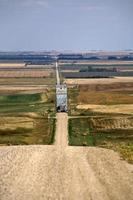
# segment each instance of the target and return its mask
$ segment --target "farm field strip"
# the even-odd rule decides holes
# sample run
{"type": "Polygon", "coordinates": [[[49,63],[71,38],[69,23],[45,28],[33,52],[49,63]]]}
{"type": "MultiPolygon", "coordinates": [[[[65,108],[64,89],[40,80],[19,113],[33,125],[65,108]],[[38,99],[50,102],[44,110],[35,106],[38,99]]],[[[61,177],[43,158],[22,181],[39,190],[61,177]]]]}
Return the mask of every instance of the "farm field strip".
{"type": "Polygon", "coordinates": [[[77,109],[84,109],[82,110],[86,109],[84,110],[88,109],[92,110],[94,112],[109,113],[114,113],[129,114],[133,114],[133,104],[130,104],[126,105],[128,104],[123,105],[125,104],[119,105],[121,104],[117,105],[101,105],[87,104],[88,105],[82,104],[84,105],[77,105],[77,109]]]}
{"type": "Polygon", "coordinates": [[[133,61],[100,61],[96,60],[98,61],[86,61],[82,62],[84,61],[77,62],[79,61],[75,62],[66,62],[68,63],[64,62],[60,62],[60,65],[63,66],[78,65],[133,65],[133,61]]]}
{"type": "Polygon", "coordinates": [[[14,67],[19,68],[25,67],[25,63],[24,62],[20,63],[1,63],[0,61],[0,68],[10,68],[14,67]]]}
{"type": "Polygon", "coordinates": [[[133,82],[133,77],[116,77],[112,78],[100,78],[102,79],[98,78],[87,78],[83,79],[79,78],[79,79],[74,78],[76,79],[72,79],[68,78],[70,79],[65,79],[64,82],[65,83],[68,85],[80,85],[95,84],[101,84],[99,85],[104,84],[108,84],[106,85],[113,83],[124,83],[133,82]]]}
{"type": "Polygon", "coordinates": [[[95,71],[97,72],[62,72],[62,76],[66,78],[66,79],[69,78],[71,79],[72,77],[73,79],[76,78],[99,78],[99,79],[101,78],[105,78],[120,77],[133,77],[133,71],[126,71],[110,72],[106,72],[108,71],[103,72],[99,72],[95,71]]]}
{"type": "MultiPolygon", "coordinates": [[[[99,200],[113,200],[111,199],[123,200],[127,199],[132,200],[133,192],[132,188],[133,184],[133,175],[131,166],[120,158],[116,152],[107,149],[99,148],[74,147],[68,146],[67,129],[69,128],[69,145],[106,147],[121,152],[122,157],[131,162],[132,162],[132,147],[131,140],[133,135],[129,128],[132,124],[132,118],[127,116],[116,122],[116,118],[101,116],[85,118],[68,119],[67,113],[58,113],[57,116],[55,144],[50,146],[48,145],[44,146],[40,145],[0,147],[0,167],[1,171],[0,178],[0,194],[1,200],[12,200],[16,199],[21,200],[26,199],[30,200],[37,199],[73,199],[90,200],[94,199],[99,200]],[[111,147],[109,142],[116,139],[122,141],[126,138],[126,143],[120,147],[115,145],[111,147]],[[127,129],[127,134],[123,133],[123,129],[127,129]],[[121,130],[115,130],[120,127],[124,128],[121,130]],[[113,137],[110,133],[112,133],[114,127],[113,137]],[[99,131],[106,131],[104,132],[97,132],[99,131]]],[[[55,101],[55,90],[47,89],[42,93],[29,95],[14,95],[10,96],[4,95],[0,98],[0,104],[4,108],[0,112],[5,114],[1,126],[6,124],[9,121],[14,122],[15,126],[12,127],[12,123],[7,124],[9,129],[13,128],[12,133],[7,130],[0,130],[1,135],[5,134],[5,144],[11,145],[14,144],[50,144],[54,141],[55,123],[55,101]],[[14,134],[11,141],[10,134],[14,134]],[[23,127],[25,121],[27,127],[23,127]],[[16,126],[20,123],[22,126],[16,126]],[[19,121],[18,117],[22,119],[19,121]]],[[[76,87],[69,91],[70,110],[72,105],[76,108],[77,104],[81,98],[76,98],[80,95],[81,91],[88,92],[88,88],[84,87],[80,88],[76,87]]],[[[107,88],[101,88],[105,92],[109,89],[107,88]]],[[[94,87],[95,92],[100,88],[94,87]]],[[[101,101],[105,102],[105,98],[101,101]]]]}
{"type": "Polygon", "coordinates": [[[133,163],[133,120],[130,116],[124,117],[118,117],[120,116],[114,117],[107,116],[93,117],[91,116],[87,118],[69,118],[69,145],[76,146],[89,146],[100,147],[109,149],[113,149],[115,151],[119,152],[120,156],[124,159],[131,163],[133,163]]]}
{"type": "Polygon", "coordinates": [[[69,87],[68,93],[69,99],[69,144],[75,146],[92,146],[101,147],[105,148],[112,149],[120,153],[121,156],[129,162],[133,163],[133,103],[133,81],[125,82],[117,82],[109,84],[103,83],[99,84],[98,81],[94,80],[95,82],[94,84],[90,83],[91,84],[72,86],[74,87],[69,87]]]}
{"type": "Polygon", "coordinates": [[[13,77],[13,78],[17,77],[21,77],[21,78],[25,77],[29,78],[27,77],[46,77],[50,76],[51,73],[49,72],[37,70],[32,70],[30,71],[0,71],[0,77],[3,78],[9,77],[9,78],[13,77]]]}
{"type": "Polygon", "coordinates": [[[43,144],[50,144],[53,142],[55,129],[55,107],[54,102],[55,90],[53,89],[47,89],[45,88],[42,93],[25,94],[23,93],[21,94],[3,95],[0,96],[0,108],[1,106],[0,113],[0,145],[16,145],[43,144]]]}

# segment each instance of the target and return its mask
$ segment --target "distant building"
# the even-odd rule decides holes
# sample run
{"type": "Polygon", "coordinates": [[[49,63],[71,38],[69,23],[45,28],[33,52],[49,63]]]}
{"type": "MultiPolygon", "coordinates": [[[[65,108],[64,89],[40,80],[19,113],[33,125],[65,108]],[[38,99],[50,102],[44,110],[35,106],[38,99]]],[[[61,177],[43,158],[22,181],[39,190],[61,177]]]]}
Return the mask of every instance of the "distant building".
{"type": "Polygon", "coordinates": [[[56,85],[56,106],[57,112],[67,112],[68,108],[67,107],[67,86],[65,85],[56,85]]]}

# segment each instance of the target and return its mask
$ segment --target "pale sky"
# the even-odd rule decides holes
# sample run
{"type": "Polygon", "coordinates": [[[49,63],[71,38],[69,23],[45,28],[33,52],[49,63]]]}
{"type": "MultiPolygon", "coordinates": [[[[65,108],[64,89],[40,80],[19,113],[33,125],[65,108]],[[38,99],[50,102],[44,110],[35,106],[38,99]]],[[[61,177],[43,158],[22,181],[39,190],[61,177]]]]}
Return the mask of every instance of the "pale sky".
{"type": "Polygon", "coordinates": [[[94,50],[118,50],[133,49],[133,0],[0,0],[0,51],[29,51],[58,50],[60,51],[65,50],[81,51],[94,50]]]}

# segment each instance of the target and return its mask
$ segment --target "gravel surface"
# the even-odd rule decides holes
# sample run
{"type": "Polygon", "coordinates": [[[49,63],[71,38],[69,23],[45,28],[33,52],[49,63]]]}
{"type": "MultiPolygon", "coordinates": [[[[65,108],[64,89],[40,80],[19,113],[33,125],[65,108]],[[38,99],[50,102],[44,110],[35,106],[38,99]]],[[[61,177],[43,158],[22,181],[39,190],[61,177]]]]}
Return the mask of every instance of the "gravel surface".
{"type": "Polygon", "coordinates": [[[66,200],[133,200],[133,167],[122,160],[120,158],[117,153],[113,152],[114,151],[99,148],[77,147],[72,147],[68,146],[67,133],[67,114],[62,113],[57,115],[57,129],[56,133],[55,144],[51,146],[22,146],[0,147],[0,200],[66,200]]]}

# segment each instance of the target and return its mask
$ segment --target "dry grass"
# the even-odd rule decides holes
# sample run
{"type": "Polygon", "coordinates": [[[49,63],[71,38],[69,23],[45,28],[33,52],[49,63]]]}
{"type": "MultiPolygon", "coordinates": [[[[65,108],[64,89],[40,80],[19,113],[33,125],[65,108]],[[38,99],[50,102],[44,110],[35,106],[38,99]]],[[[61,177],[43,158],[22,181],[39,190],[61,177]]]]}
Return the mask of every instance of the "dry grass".
{"type": "Polygon", "coordinates": [[[36,77],[48,77],[52,74],[48,71],[42,70],[25,70],[21,71],[13,70],[11,71],[0,71],[0,77],[4,78],[8,77],[6,78],[13,78],[17,77],[20,78],[25,77],[23,78],[29,77],[33,78],[32,77],[38,78],[36,77]]]}
{"type": "Polygon", "coordinates": [[[95,132],[103,130],[102,131],[114,130],[113,131],[120,129],[118,130],[133,130],[133,118],[131,117],[122,117],[116,116],[118,117],[95,117],[90,119],[90,128],[94,129],[95,132]]]}
{"type": "Polygon", "coordinates": [[[124,82],[126,83],[130,82],[133,83],[133,77],[116,77],[114,78],[103,78],[99,79],[101,78],[97,78],[81,79],[65,79],[64,82],[65,83],[69,85],[80,85],[93,84],[91,85],[96,84],[103,84],[101,85],[105,84],[120,83],[124,82]]]}
{"type": "Polygon", "coordinates": [[[0,68],[11,68],[13,67],[18,68],[25,67],[25,63],[0,63],[0,68]]]}
{"type": "Polygon", "coordinates": [[[70,70],[72,69],[68,70],[63,70],[62,68],[61,72],[67,72],[65,73],[70,72],[79,72],[79,70],[70,70]]]}
{"type": "Polygon", "coordinates": [[[121,157],[122,157],[126,160],[131,163],[133,163],[133,118],[131,117],[114,117],[108,116],[100,117],[96,116],[98,117],[78,118],[69,119],[69,142],[71,145],[78,146],[94,146],[112,149],[120,153],[121,157]]]}
{"type": "Polygon", "coordinates": [[[78,97],[78,104],[91,104],[102,105],[107,104],[107,105],[124,104],[132,104],[133,102],[133,97],[130,93],[128,94],[123,94],[122,91],[120,95],[120,93],[106,92],[108,93],[100,92],[83,92],[81,91],[78,97]]]}
{"type": "Polygon", "coordinates": [[[0,117],[1,124],[0,125],[0,145],[21,145],[26,144],[24,145],[39,144],[49,144],[53,142],[54,132],[55,121],[54,119],[50,119],[39,117],[41,118],[23,117],[24,116],[19,117],[15,116],[17,117],[0,117]]]}
{"type": "Polygon", "coordinates": [[[77,109],[89,109],[93,112],[109,113],[114,113],[129,114],[133,114],[133,104],[128,104],[130,105],[124,104],[126,105],[122,104],[124,105],[107,105],[109,106],[105,105],[100,105],[86,104],[88,105],[82,104],[84,105],[79,105],[78,104],[77,109]]]}
{"type": "Polygon", "coordinates": [[[100,84],[80,86],[79,89],[79,93],[77,99],[77,103],[80,104],[90,104],[103,105],[128,104],[132,104],[133,102],[133,83],[116,83],[108,85],[110,84],[98,85],[100,84]]]}
{"type": "MultiPolygon", "coordinates": [[[[80,61],[74,62],[75,66],[77,64],[81,64],[85,65],[83,64],[87,65],[85,64],[92,65],[97,65],[95,64],[100,65],[112,65],[110,64],[119,65],[124,65],[125,63],[125,65],[129,64],[133,64],[133,61],[110,61],[112,60],[108,61],[109,60],[105,61],[98,60],[96,61],[80,61]]],[[[67,62],[60,62],[60,65],[71,64],[73,64],[73,62],[68,61],[70,62],[65,63],[67,62]]]]}
{"type": "Polygon", "coordinates": [[[31,118],[27,117],[0,117],[0,130],[5,130],[7,129],[14,130],[18,128],[26,128],[33,129],[34,125],[34,119],[32,120],[31,118]]]}

